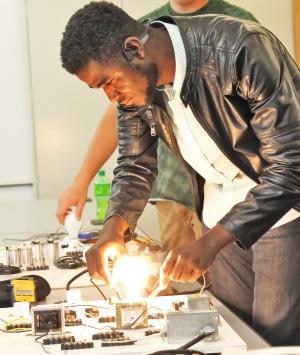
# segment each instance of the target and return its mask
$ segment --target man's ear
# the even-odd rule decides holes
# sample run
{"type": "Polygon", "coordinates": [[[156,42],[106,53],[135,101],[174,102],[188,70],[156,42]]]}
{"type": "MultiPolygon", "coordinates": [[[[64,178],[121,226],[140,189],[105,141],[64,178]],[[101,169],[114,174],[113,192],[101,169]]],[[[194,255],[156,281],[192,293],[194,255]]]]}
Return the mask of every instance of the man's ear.
{"type": "Polygon", "coordinates": [[[138,38],[134,36],[129,36],[123,43],[122,47],[122,51],[127,61],[132,61],[134,57],[136,57],[140,59],[143,59],[145,54],[144,50],[144,46],[138,38]]]}

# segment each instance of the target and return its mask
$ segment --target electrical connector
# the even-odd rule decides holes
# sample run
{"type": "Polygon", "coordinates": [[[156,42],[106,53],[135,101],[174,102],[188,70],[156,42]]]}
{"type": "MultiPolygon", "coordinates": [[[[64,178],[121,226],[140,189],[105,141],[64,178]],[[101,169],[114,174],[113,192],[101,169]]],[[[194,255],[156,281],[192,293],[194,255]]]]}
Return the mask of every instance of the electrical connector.
{"type": "Polygon", "coordinates": [[[61,344],[61,350],[71,350],[86,349],[95,347],[93,342],[85,341],[76,341],[74,342],[66,342],[61,344]]]}

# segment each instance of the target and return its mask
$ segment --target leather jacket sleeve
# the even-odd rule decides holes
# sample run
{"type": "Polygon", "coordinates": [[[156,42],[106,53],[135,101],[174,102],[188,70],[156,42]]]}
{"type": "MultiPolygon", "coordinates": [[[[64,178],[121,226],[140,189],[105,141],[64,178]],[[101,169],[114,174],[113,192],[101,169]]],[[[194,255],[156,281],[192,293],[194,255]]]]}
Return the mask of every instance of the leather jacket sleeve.
{"type": "Polygon", "coordinates": [[[141,117],[146,113],[146,109],[138,111],[127,111],[123,108],[119,107],[118,127],[119,133],[119,151],[118,164],[114,171],[114,179],[112,185],[112,191],[108,209],[106,216],[106,220],[112,216],[117,215],[124,219],[132,230],[135,230],[136,222],[143,210],[148,200],[151,190],[152,184],[156,177],[157,173],[156,151],[157,149],[157,137],[151,136],[149,127],[141,117]]]}
{"type": "Polygon", "coordinates": [[[260,183],[249,191],[244,201],[235,206],[218,222],[237,237],[242,247],[248,248],[280,219],[283,215],[300,202],[300,77],[299,70],[281,43],[277,40],[272,40],[272,35],[268,36],[261,34],[251,34],[242,43],[233,57],[231,68],[233,85],[235,86],[237,95],[246,100],[253,114],[250,124],[256,137],[259,141],[259,151],[262,157],[267,163],[259,176],[260,183]]]}

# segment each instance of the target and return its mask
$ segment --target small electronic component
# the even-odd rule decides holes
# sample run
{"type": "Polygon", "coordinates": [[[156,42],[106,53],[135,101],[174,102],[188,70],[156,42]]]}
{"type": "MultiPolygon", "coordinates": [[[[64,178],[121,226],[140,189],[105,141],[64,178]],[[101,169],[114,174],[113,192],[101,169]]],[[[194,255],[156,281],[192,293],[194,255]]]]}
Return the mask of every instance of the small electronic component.
{"type": "Polygon", "coordinates": [[[149,336],[151,335],[160,333],[160,329],[153,327],[148,328],[150,329],[145,330],[145,336],[149,336]]]}
{"type": "Polygon", "coordinates": [[[124,333],[119,331],[115,329],[113,329],[109,331],[103,331],[92,335],[92,340],[100,340],[117,339],[124,339],[124,333]]]}
{"type": "Polygon", "coordinates": [[[101,316],[103,317],[99,317],[99,323],[109,323],[114,322],[116,321],[116,317],[114,316],[101,316]]]}
{"type": "Polygon", "coordinates": [[[72,321],[66,321],[65,324],[67,326],[77,326],[82,325],[82,320],[80,319],[76,319],[72,321]]]}
{"type": "Polygon", "coordinates": [[[22,272],[21,271],[20,267],[15,266],[11,266],[0,264],[0,275],[7,275],[14,274],[22,272]]]}
{"type": "Polygon", "coordinates": [[[181,310],[185,303],[182,301],[174,301],[172,304],[173,309],[174,311],[178,311],[181,310]]]}
{"type": "Polygon", "coordinates": [[[124,338],[114,339],[102,340],[101,345],[103,347],[117,346],[134,345],[136,341],[137,340],[129,339],[129,337],[122,337],[124,338]]]}
{"type": "Polygon", "coordinates": [[[75,342],[75,337],[71,335],[56,335],[52,336],[47,336],[44,338],[43,339],[43,344],[45,345],[49,345],[60,344],[68,342],[75,342]]]}
{"type": "Polygon", "coordinates": [[[72,350],[85,349],[92,348],[94,347],[94,343],[89,341],[74,341],[76,342],[70,341],[72,342],[66,342],[61,344],[61,350],[72,350]]]}
{"type": "Polygon", "coordinates": [[[147,303],[143,302],[138,303],[116,303],[116,322],[117,328],[122,329],[131,329],[134,325],[134,328],[144,328],[148,326],[147,303]]]}
{"type": "Polygon", "coordinates": [[[95,307],[89,307],[85,308],[86,317],[89,318],[98,318],[99,316],[99,309],[95,307]]]}
{"type": "Polygon", "coordinates": [[[49,332],[50,331],[56,333],[63,333],[65,324],[64,314],[64,310],[62,305],[52,304],[54,305],[39,305],[32,308],[32,325],[33,335],[36,335],[49,332]]]}
{"type": "Polygon", "coordinates": [[[35,287],[35,283],[33,279],[32,278],[29,278],[25,279],[16,279],[11,281],[11,287],[12,285],[11,293],[12,301],[15,302],[35,302],[36,300],[35,287]]]}
{"type": "Polygon", "coordinates": [[[81,258],[83,257],[83,251],[68,251],[67,253],[66,251],[66,256],[70,257],[74,257],[81,258]]]}
{"type": "Polygon", "coordinates": [[[164,318],[164,314],[160,312],[154,312],[156,313],[152,313],[148,314],[148,319],[162,319],[164,318]]]}
{"type": "Polygon", "coordinates": [[[68,309],[67,311],[66,309],[64,313],[65,317],[65,325],[68,326],[77,326],[82,324],[82,320],[77,318],[77,316],[76,311],[72,310],[73,309],[68,309]]]}
{"type": "Polygon", "coordinates": [[[31,329],[32,325],[30,321],[23,320],[25,321],[20,320],[18,321],[9,322],[6,326],[5,329],[8,331],[10,331],[18,329],[31,329]]]}
{"type": "Polygon", "coordinates": [[[49,266],[47,265],[42,265],[40,266],[30,266],[26,267],[26,271],[36,271],[45,270],[49,270],[49,266]]]}

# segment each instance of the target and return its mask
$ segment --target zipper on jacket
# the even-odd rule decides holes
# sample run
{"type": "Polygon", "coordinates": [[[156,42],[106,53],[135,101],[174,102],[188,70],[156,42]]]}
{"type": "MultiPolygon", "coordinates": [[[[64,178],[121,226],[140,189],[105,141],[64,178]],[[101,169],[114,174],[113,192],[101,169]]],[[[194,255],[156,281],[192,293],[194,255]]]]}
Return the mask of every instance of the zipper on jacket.
{"type": "MultiPolygon", "coordinates": [[[[195,204],[197,213],[199,216],[199,220],[202,213],[202,208],[200,206],[201,203],[199,197],[199,190],[198,185],[196,180],[195,182],[195,174],[192,173],[191,168],[182,156],[177,142],[175,138],[173,130],[170,122],[168,118],[166,120],[163,116],[162,118],[164,123],[166,124],[170,139],[173,150],[178,158],[182,163],[184,167],[189,175],[191,179],[192,186],[193,186],[192,190],[194,197],[195,204]],[[198,193],[195,192],[197,191],[198,193]]],[[[159,107],[163,114],[167,116],[163,108],[159,107]]]]}
{"type": "Polygon", "coordinates": [[[147,117],[149,121],[150,128],[150,132],[151,136],[156,136],[156,130],[155,128],[156,124],[153,120],[152,106],[150,106],[152,105],[148,106],[147,111],[147,117]]]}

